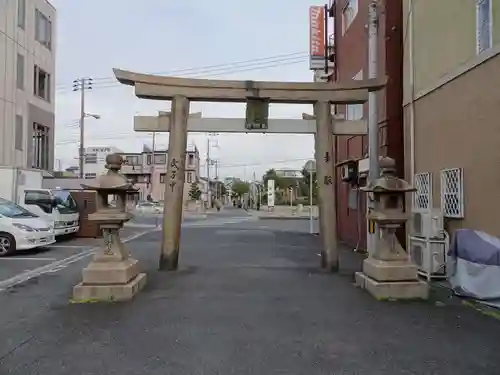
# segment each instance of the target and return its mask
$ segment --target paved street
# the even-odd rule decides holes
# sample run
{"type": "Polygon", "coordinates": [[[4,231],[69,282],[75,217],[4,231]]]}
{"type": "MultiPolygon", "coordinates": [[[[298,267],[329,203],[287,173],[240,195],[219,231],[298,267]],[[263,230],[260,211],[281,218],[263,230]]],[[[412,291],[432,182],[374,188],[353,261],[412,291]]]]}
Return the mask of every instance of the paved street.
{"type": "MultiPolygon", "coordinates": [[[[184,222],[180,271],[173,273],[156,272],[160,233],[154,230],[126,244],[148,275],[148,285],[134,301],[127,303],[92,304],[70,304],[71,287],[79,281],[81,268],[87,264],[88,258],[80,259],[54,272],[41,274],[0,293],[1,314],[0,373],[16,375],[41,374],[152,374],[343,374],[370,375],[383,374],[496,375],[500,366],[500,323],[467,307],[455,304],[378,302],[363,291],[355,288],[349,277],[327,274],[318,270],[319,237],[308,235],[308,221],[257,220],[240,211],[211,215],[204,221],[184,222]]],[[[63,248],[48,251],[43,257],[53,257],[63,248]]]]}

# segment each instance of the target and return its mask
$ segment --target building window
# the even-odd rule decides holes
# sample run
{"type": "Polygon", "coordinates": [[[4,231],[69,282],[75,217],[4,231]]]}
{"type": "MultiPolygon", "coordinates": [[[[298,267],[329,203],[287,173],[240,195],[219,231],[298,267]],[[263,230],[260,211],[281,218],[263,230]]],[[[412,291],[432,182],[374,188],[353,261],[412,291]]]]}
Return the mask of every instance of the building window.
{"type": "Polygon", "coordinates": [[[150,183],[150,176],[148,175],[139,175],[137,179],[137,182],[142,183],[150,183]]]}
{"type": "Polygon", "coordinates": [[[51,49],[51,45],[52,39],[51,37],[52,33],[52,26],[51,22],[43,13],[36,9],[35,12],[35,40],[37,41],[49,49],[51,49]]]}
{"type": "Polygon", "coordinates": [[[135,155],[128,155],[130,156],[125,156],[124,160],[124,164],[128,165],[132,165],[135,166],[139,165],[139,156],[135,155]]]}
{"type": "Polygon", "coordinates": [[[51,75],[42,69],[38,65],[34,65],[34,95],[50,102],[51,89],[50,91],[51,83],[51,75]]]}
{"type": "Polygon", "coordinates": [[[23,144],[24,138],[24,134],[23,117],[20,115],[16,115],[15,140],[15,149],[21,151],[24,149],[23,144]]]}
{"type": "Polygon", "coordinates": [[[445,218],[464,218],[464,188],[463,169],[461,168],[444,169],[440,171],[441,179],[441,209],[445,218]]]}
{"type": "Polygon", "coordinates": [[[35,122],[33,123],[32,150],[32,167],[38,169],[49,170],[49,157],[50,153],[49,134],[49,128],[40,124],[35,122]]]}
{"type": "Polygon", "coordinates": [[[92,179],[97,177],[97,174],[95,173],[85,173],[84,178],[87,179],[92,179]]]}
{"type": "Polygon", "coordinates": [[[98,158],[96,153],[92,153],[94,154],[85,154],[84,157],[85,164],[97,164],[98,158]]]}
{"type": "Polygon", "coordinates": [[[188,172],[187,175],[187,181],[188,183],[192,183],[193,181],[193,179],[192,172],[188,172]]]}
{"type": "Polygon", "coordinates": [[[164,165],[166,164],[166,154],[155,154],[154,156],[155,164],[164,165]]]}
{"type": "MultiPolygon", "coordinates": [[[[364,114],[364,105],[362,104],[352,104],[350,105],[346,105],[346,119],[349,120],[359,120],[363,118],[364,114]]],[[[356,80],[362,80],[363,78],[363,70],[361,70],[351,79],[356,80]]]]}
{"type": "Polygon", "coordinates": [[[486,50],[490,49],[492,46],[492,0],[476,0],[476,34],[477,54],[479,54],[486,50]]]}
{"type": "Polygon", "coordinates": [[[346,1],[345,5],[342,11],[342,34],[346,34],[345,33],[357,15],[359,6],[358,5],[358,0],[349,0],[347,1],[346,1]]]}
{"type": "Polygon", "coordinates": [[[415,174],[414,178],[416,191],[413,194],[413,210],[430,210],[433,208],[432,199],[432,177],[431,173],[427,172],[425,173],[421,173],[415,174]]]}
{"type": "Polygon", "coordinates": [[[188,165],[192,166],[194,163],[194,155],[192,154],[188,154],[188,165]]]}
{"type": "Polygon", "coordinates": [[[16,78],[16,85],[18,89],[23,90],[24,90],[25,84],[25,59],[23,55],[18,53],[17,56],[16,78]]]}
{"type": "Polygon", "coordinates": [[[166,174],[162,173],[161,175],[160,173],[160,183],[165,183],[165,178],[166,174]]]}
{"type": "Polygon", "coordinates": [[[152,163],[152,156],[153,155],[149,154],[147,156],[147,165],[151,165],[152,163]]]}
{"type": "Polygon", "coordinates": [[[26,25],[26,0],[18,0],[17,17],[17,26],[24,30],[26,25]]]}

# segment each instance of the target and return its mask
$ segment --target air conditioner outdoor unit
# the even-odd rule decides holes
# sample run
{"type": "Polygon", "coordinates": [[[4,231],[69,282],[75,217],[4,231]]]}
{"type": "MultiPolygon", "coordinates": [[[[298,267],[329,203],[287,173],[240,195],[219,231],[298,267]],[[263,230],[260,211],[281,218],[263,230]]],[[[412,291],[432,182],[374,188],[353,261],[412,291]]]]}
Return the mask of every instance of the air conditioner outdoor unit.
{"type": "Polygon", "coordinates": [[[416,211],[412,212],[411,225],[411,231],[410,235],[413,236],[428,238],[443,238],[443,216],[441,211],[436,209],[428,210],[416,211]]]}
{"type": "Polygon", "coordinates": [[[435,278],[446,278],[447,247],[447,240],[431,240],[410,236],[408,249],[411,262],[417,266],[419,274],[430,279],[435,278]]]}

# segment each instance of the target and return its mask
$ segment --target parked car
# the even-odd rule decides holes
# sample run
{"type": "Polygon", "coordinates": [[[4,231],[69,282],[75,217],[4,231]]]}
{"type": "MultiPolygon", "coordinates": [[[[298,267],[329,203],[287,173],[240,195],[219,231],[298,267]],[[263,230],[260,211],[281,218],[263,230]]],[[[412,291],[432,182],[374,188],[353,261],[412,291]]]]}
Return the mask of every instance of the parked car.
{"type": "Polygon", "coordinates": [[[136,212],[137,212],[141,214],[158,214],[163,212],[163,206],[156,202],[151,202],[145,201],[147,202],[139,202],[136,206],[136,212]]]}
{"type": "Polygon", "coordinates": [[[56,242],[53,224],[48,222],[37,215],[20,206],[13,202],[0,198],[0,256],[10,255],[19,250],[26,250],[49,245],[56,242]]]}

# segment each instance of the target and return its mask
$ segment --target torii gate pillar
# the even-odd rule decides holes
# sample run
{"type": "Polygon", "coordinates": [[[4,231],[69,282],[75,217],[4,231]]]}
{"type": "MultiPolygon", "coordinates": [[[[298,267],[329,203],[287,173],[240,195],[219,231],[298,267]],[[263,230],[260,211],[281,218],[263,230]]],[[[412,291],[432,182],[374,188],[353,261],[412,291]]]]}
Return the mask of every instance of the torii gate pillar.
{"type": "Polygon", "coordinates": [[[319,230],[323,247],[321,255],[322,267],[330,271],[334,271],[338,269],[338,251],[336,213],[336,205],[335,188],[333,152],[333,121],[335,121],[331,114],[331,106],[329,102],[318,102],[314,106],[314,112],[317,126],[317,130],[315,136],[315,143],[316,175],[318,191],[319,209],[319,219],[320,226],[319,230]]]}
{"type": "Polygon", "coordinates": [[[167,173],[165,180],[164,210],[161,252],[159,264],[159,270],[176,270],[178,266],[180,239],[180,234],[182,218],[182,207],[184,187],[185,169],[185,154],[188,136],[189,100],[184,96],[173,96],[172,101],[170,119],[171,124],[169,138],[167,173]]]}

